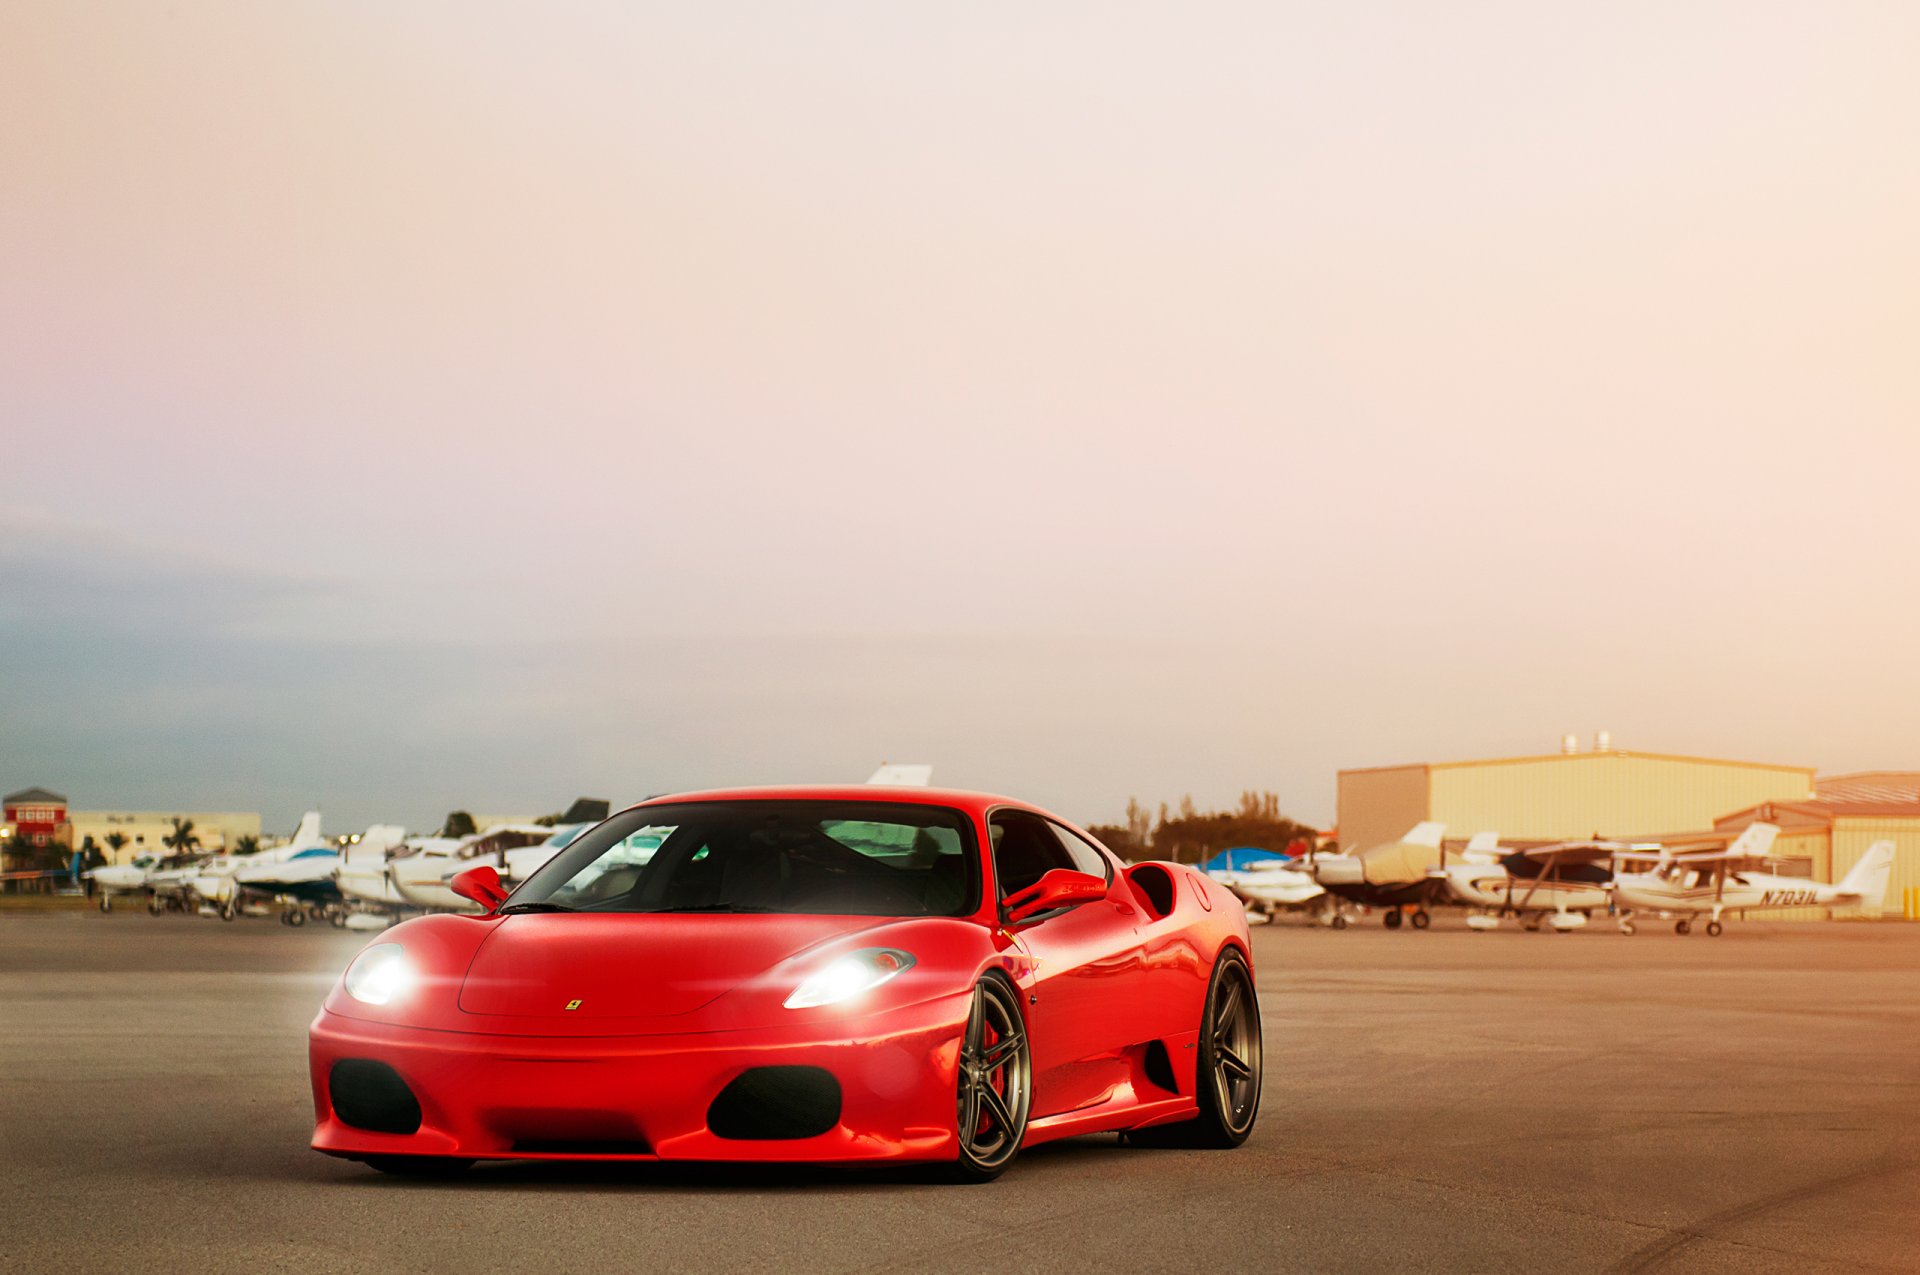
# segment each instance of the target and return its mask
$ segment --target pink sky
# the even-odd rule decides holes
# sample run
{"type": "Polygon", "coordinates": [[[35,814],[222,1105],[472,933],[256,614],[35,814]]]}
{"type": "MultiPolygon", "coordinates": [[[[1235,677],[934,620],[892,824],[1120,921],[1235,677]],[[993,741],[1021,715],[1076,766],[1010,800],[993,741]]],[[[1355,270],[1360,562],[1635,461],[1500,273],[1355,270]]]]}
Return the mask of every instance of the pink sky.
{"type": "Polygon", "coordinates": [[[1087,820],[1114,817],[1130,795],[1222,801],[1257,786],[1307,819],[1331,816],[1335,767],[1550,749],[1562,731],[1608,727],[1623,746],[1847,767],[1920,765],[1907,710],[1920,699],[1920,520],[1911,513],[1920,449],[1920,9],[1903,5],[1455,5],[904,6],[79,5],[25,1],[0,11],[0,424],[11,485],[0,531],[0,778],[60,786],[82,804],[237,804],[286,823],[310,801],[345,823],[435,817],[448,806],[554,808],[582,789],[619,800],[689,783],[856,777],[881,759],[933,761],[942,780],[1015,790],[1087,820]]]}

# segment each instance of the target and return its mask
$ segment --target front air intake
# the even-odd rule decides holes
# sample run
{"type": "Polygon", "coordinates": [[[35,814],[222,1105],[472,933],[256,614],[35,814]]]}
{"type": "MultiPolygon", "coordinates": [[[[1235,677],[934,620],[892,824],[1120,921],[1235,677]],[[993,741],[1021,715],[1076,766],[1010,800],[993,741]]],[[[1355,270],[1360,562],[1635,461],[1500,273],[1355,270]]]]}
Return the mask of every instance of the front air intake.
{"type": "Polygon", "coordinates": [[[346,1059],[335,1063],[329,1075],[329,1096],[335,1115],[346,1124],[368,1131],[398,1134],[413,1134],[422,1123],[422,1113],[415,1096],[394,1069],[382,1062],[363,1059],[346,1059]]]}
{"type": "Polygon", "coordinates": [[[842,1098],[840,1086],[832,1074],[820,1068],[804,1066],[766,1066],[748,1070],[728,1084],[712,1104],[707,1115],[707,1126],[716,1137],[731,1140],[792,1140],[816,1136],[832,1129],[839,1122],[842,1098]]]}

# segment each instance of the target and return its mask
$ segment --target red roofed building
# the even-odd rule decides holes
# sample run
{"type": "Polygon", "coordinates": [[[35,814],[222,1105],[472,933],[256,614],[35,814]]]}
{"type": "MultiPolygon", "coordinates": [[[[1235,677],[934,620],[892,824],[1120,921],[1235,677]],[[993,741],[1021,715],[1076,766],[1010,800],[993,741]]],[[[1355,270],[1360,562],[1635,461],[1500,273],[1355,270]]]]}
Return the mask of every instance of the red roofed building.
{"type": "Polygon", "coordinates": [[[1716,830],[1735,832],[1756,820],[1774,823],[1783,830],[1774,847],[1777,855],[1808,858],[1815,880],[1838,881],[1875,841],[1891,840],[1897,848],[1884,913],[1920,915],[1920,771],[1874,771],[1818,778],[1809,799],[1769,802],[1742,809],[1715,821],[1716,830]]]}

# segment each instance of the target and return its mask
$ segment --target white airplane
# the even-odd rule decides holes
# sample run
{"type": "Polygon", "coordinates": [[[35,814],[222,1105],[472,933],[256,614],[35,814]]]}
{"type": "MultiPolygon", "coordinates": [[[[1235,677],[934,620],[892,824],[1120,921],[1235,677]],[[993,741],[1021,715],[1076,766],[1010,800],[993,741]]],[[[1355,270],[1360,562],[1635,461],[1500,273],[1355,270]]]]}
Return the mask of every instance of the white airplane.
{"type": "Polygon", "coordinates": [[[1329,924],[1338,907],[1305,866],[1312,859],[1308,857],[1262,859],[1236,865],[1231,862],[1207,870],[1207,875],[1228,889],[1252,912],[1262,913],[1270,921],[1279,911],[1305,908],[1312,904],[1318,919],[1329,924]]]}
{"type": "Polygon", "coordinates": [[[883,763],[865,782],[869,785],[911,787],[924,787],[929,786],[933,767],[929,764],[901,764],[883,763]]]}
{"type": "Polygon", "coordinates": [[[126,864],[108,865],[89,870],[83,874],[95,883],[100,912],[110,913],[114,896],[141,894],[147,895],[149,910],[157,913],[164,905],[164,897],[151,891],[150,880],[156,873],[177,871],[188,867],[196,857],[191,855],[172,855],[157,851],[147,851],[139,854],[126,864]]]}
{"type": "Polygon", "coordinates": [[[293,836],[286,844],[246,854],[220,853],[200,860],[187,871],[165,882],[180,891],[183,904],[204,910],[210,908],[229,922],[237,915],[242,892],[239,881],[241,874],[263,864],[272,864],[315,853],[331,853],[331,848],[321,832],[321,815],[317,810],[304,814],[293,836]]]}
{"type": "Polygon", "coordinates": [[[1619,856],[1628,861],[1651,861],[1657,865],[1651,871],[1617,874],[1614,889],[1616,904],[1622,908],[1621,932],[1634,933],[1633,914],[1641,910],[1656,912],[1663,918],[1677,915],[1675,933],[1689,934],[1692,918],[1707,914],[1706,934],[1717,937],[1723,930],[1721,916],[1728,911],[1797,906],[1858,906],[1877,911],[1884,903],[1895,855],[1894,841],[1876,841],[1839,883],[1826,883],[1758,871],[1757,866],[1767,860],[1741,844],[1756,829],[1772,826],[1755,823],[1727,851],[1685,855],[1632,854],[1619,856]]]}
{"type": "Polygon", "coordinates": [[[453,892],[448,882],[459,871],[484,864],[500,868],[503,855],[511,850],[538,846],[549,840],[555,829],[544,825],[501,824],[475,835],[459,839],[433,838],[409,843],[386,858],[384,866],[389,883],[406,907],[429,911],[472,911],[475,905],[453,892]]]}
{"type": "Polygon", "coordinates": [[[1603,841],[1583,841],[1554,843],[1500,855],[1498,833],[1482,832],[1471,839],[1462,856],[1464,862],[1438,867],[1431,875],[1443,884],[1451,900],[1470,909],[1466,922],[1476,932],[1496,928],[1503,917],[1518,916],[1526,929],[1565,932],[1586,926],[1591,912],[1612,907],[1610,862],[1616,854],[1636,849],[1633,844],[1603,841]]]}
{"type": "MultiPolygon", "coordinates": [[[[335,875],[343,863],[355,860],[382,861],[387,852],[404,841],[405,829],[397,825],[373,825],[347,846],[338,849],[328,844],[299,846],[300,838],[277,851],[262,852],[236,870],[235,879],[241,893],[288,901],[280,916],[283,923],[296,926],[304,924],[310,915],[332,915],[338,924],[342,894],[335,875]]],[[[221,915],[227,918],[229,909],[222,907],[221,915]]]]}

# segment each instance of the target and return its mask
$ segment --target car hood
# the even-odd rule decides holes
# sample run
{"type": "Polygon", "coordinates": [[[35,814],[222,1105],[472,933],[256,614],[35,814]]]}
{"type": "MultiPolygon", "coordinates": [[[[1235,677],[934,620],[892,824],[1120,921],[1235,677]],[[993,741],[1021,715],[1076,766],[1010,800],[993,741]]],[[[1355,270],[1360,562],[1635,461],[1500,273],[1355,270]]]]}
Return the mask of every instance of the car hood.
{"type": "Polygon", "coordinates": [[[499,922],[474,955],[460,990],[458,1007],[467,1014],[585,1020],[662,1018],[689,1013],[767,974],[774,967],[816,945],[889,923],[890,918],[756,914],[534,914],[510,916],[499,922]]]}

